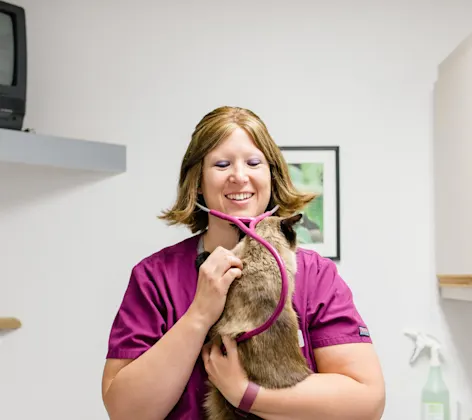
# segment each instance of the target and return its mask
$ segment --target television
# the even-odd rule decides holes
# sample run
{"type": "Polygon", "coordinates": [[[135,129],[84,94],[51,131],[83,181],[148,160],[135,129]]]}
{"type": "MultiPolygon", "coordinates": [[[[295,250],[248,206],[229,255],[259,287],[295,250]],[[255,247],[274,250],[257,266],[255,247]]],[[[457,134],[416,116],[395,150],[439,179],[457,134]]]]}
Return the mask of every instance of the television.
{"type": "Polygon", "coordinates": [[[26,24],[25,9],[7,2],[0,1],[0,128],[22,130],[23,126],[23,122],[26,110],[27,63],[26,24]]]}

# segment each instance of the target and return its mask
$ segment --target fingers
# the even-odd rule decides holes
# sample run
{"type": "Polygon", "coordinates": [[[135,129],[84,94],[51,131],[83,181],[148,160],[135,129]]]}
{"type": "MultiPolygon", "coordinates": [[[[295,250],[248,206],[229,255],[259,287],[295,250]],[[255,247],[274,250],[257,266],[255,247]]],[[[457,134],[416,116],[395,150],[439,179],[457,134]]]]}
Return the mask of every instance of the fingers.
{"type": "Polygon", "coordinates": [[[228,336],[222,336],[222,342],[215,340],[206,344],[202,348],[202,358],[204,362],[208,363],[212,360],[216,360],[219,358],[231,355],[237,352],[237,342],[228,336]]]}
{"type": "Polygon", "coordinates": [[[202,353],[202,358],[209,360],[210,358],[214,358],[216,355],[217,357],[220,352],[221,354],[219,344],[216,339],[212,341],[207,343],[203,345],[201,355],[202,353]]]}
{"type": "Polygon", "coordinates": [[[212,371],[212,367],[213,363],[217,360],[217,358],[222,356],[221,351],[215,341],[207,343],[203,346],[202,351],[201,353],[205,368],[208,374],[212,371]]]}
{"type": "Polygon", "coordinates": [[[200,269],[201,273],[208,279],[214,281],[221,280],[224,286],[226,290],[235,279],[241,277],[242,275],[243,264],[241,260],[232,254],[232,252],[222,247],[215,248],[215,250],[201,266],[200,269]]]}
{"type": "Polygon", "coordinates": [[[212,345],[211,348],[211,355],[216,357],[219,356],[221,352],[218,344],[216,340],[214,340],[212,345]]]}
{"type": "Polygon", "coordinates": [[[211,356],[211,352],[212,344],[210,343],[208,343],[203,346],[201,354],[202,355],[202,359],[206,368],[208,368],[208,365],[210,361],[211,356]]]}
{"type": "Polygon", "coordinates": [[[232,267],[236,267],[242,270],[243,266],[242,261],[238,258],[230,251],[226,249],[221,247],[217,247],[211,255],[208,260],[210,263],[210,260],[215,263],[215,269],[217,269],[221,275],[225,272],[232,267]]]}
{"type": "Polygon", "coordinates": [[[204,276],[208,278],[219,279],[230,269],[235,268],[241,271],[243,268],[243,264],[241,260],[233,255],[228,251],[220,248],[225,251],[222,251],[215,253],[216,251],[210,255],[206,261],[200,266],[199,270],[204,276]]]}
{"type": "Polygon", "coordinates": [[[205,359],[207,359],[209,356],[211,352],[211,349],[212,343],[211,342],[204,344],[204,346],[202,348],[202,357],[205,359]]]}
{"type": "Polygon", "coordinates": [[[228,287],[235,279],[241,277],[242,275],[242,271],[238,268],[231,268],[226,272],[222,278],[222,282],[228,287]]]}
{"type": "Polygon", "coordinates": [[[228,269],[230,267],[236,267],[242,270],[243,268],[243,264],[241,260],[235,256],[231,254],[226,257],[228,269]]]}
{"type": "Polygon", "coordinates": [[[232,357],[236,352],[237,354],[237,345],[236,341],[229,336],[223,336],[222,339],[224,345],[226,349],[226,354],[227,352],[228,357],[232,357]]]}

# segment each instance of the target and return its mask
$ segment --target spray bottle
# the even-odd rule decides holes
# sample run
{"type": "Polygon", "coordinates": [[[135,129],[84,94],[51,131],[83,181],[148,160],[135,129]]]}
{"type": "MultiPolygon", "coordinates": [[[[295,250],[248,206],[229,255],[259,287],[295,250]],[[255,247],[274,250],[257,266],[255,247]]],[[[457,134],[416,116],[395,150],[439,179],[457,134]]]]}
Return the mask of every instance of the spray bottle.
{"type": "Polygon", "coordinates": [[[439,341],[430,335],[419,332],[407,330],[403,333],[415,341],[415,347],[412,355],[410,359],[410,364],[414,363],[426,347],[430,352],[430,366],[428,378],[422,390],[421,401],[421,420],[450,420],[450,399],[449,392],[442,376],[440,356],[440,345],[439,341]]]}

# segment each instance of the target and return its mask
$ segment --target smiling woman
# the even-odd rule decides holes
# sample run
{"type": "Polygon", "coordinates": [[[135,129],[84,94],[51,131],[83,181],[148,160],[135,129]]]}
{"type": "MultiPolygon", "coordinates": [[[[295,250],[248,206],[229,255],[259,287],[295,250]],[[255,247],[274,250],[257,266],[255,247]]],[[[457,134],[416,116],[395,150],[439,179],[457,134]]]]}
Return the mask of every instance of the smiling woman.
{"type": "Polygon", "coordinates": [[[367,326],[355,307],[351,291],[339,275],[333,262],[310,250],[297,248],[295,286],[293,305],[297,315],[300,350],[312,374],[294,387],[276,390],[263,388],[249,381],[240,361],[235,341],[224,338],[228,354],[222,354],[218,346],[206,351],[204,364],[201,355],[209,329],[220,319],[233,281],[241,276],[243,264],[233,251],[239,240],[239,233],[230,223],[201,210],[197,204],[234,216],[254,217],[277,206],[276,216],[288,217],[298,212],[314,199],[315,193],[298,191],[291,181],[287,164],[264,124],[253,112],[242,108],[222,107],[207,114],[196,127],[181,165],[178,196],[175,205],[160,217],[168,223],[186,225],[195,235],[146,257],[133,268],[128,286],[110,332],[109,345],[102,383],[103,401],[111,419],[205,419],[204,405],[208,378],[228,402],[249,412],[252,418],[278,419],[283,418],[299,419],[320,418],[327,420],[375,420],[380,418],[384,407],[384,387],[382,374],[367,326]],[[196,268],[197,255],[209,255],[202,265],[196,268]]]}
{"type": "MultiPolygon", "coordinates": [[[[269,190],[269,207],[280,206],[279,216],[289,216],[302,208],[314,198],[316,194],[299,192],[294,186],[290,178],[287,165],[278,147],[271,137],[265,125],[259,117],[249,110],[231,107],[221,107],[207,114],[195,128],[191,141],[183,158],[180,172],[178,196],[175,205],[160,217],[172,224],[183,224],[188,226],[193,233],[201,232],[208,227],[208,214],[195,208],[195,203],[198,199],[203,205],[210,197],[203,195],[202,184],[205,172],[209,178],[209,169],[214,168],[213,175],[218,169],[225,173],[232,173],[232,180],[248,177],[253,167],[259,172],[264,169],[268,170],[264,188],[269,190]]],[[[232,184],[226,194],[249,191],[232,184]]]]}
{"type": "MultiPolygon", "coordinates": [[[[245,216],[250,217],[263,213],[268,207],[271,196],[271,174],[269,165],[263,153],[255,145],[252,139],[244,129],[238,127],[224,140],[204,157],[201,181],[198,192],[201,203],[212,209],[228,214],[241,217],[245,216]]],[[[218,245],[220,233],[227,228],[228,222],[214,217],[209,217],[206,243],[210,252],[218,245]]]]}

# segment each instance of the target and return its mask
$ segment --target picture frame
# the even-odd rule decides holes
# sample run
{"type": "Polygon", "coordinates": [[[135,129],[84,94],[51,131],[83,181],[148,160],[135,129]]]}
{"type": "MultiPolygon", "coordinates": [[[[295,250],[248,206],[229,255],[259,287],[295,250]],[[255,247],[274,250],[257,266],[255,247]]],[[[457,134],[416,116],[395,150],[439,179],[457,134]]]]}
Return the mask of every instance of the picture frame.
{"type": "Polygon", "coordinates": [[[318,196],[302,210],[303,219],[296,227],[297,236],[299,247],[314,250],[324,257],[337,261],[341,259],[340,244],[340,211],[339,146],[278,146],[289,167],[289,171],[292,182],[299,191],[314,192],[318,196]]]}

